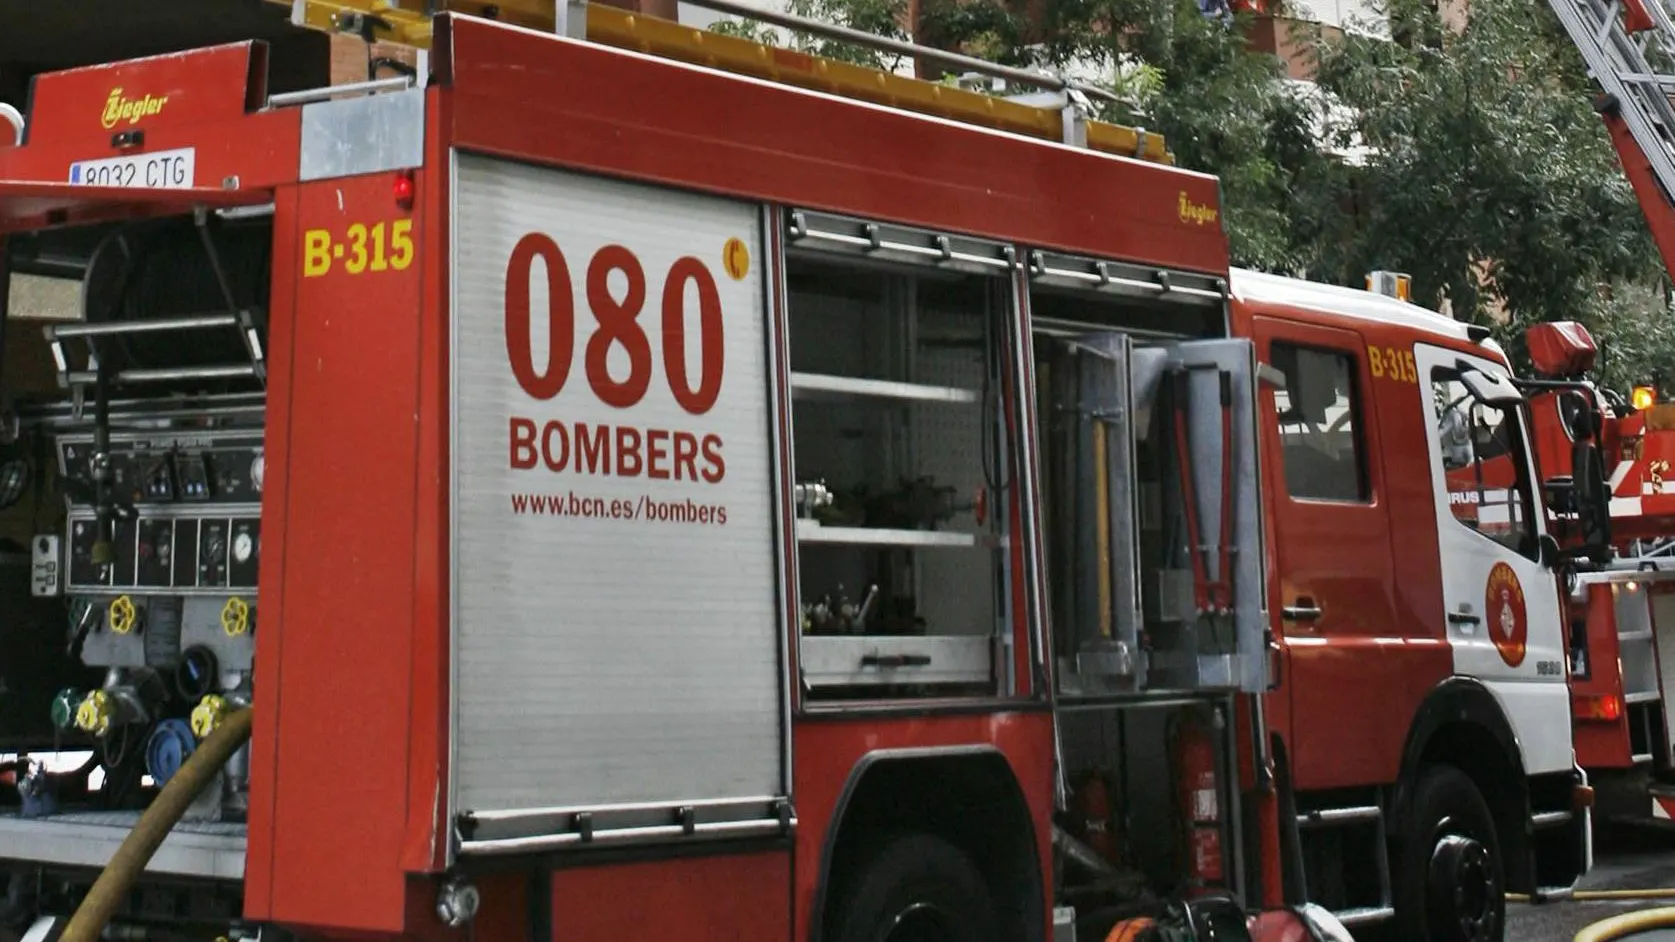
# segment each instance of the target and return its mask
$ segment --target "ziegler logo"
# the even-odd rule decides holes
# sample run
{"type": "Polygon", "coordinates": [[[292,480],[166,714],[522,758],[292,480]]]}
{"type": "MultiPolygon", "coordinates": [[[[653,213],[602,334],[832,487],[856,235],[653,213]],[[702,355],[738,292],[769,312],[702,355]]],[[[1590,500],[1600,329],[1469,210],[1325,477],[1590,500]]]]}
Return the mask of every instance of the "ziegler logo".
{"type": "Polygon", "coordinates": [[[1186,192],[1182,191],[1179,195],[1178,210],[1180,220],[1202,226],[1214,223],[1218,217],[1217,209],[1206,204],[1194,203],[1186,192]]]}
{"type": "Polygon", "coordinates": [[[124,97],[122,87],[111,89],[102,114],[101,123],[105,129],[112,129],[124,122],[130,125],[136,124],[143,118],[160,114],[168,100],[168,96],[153,97],[149,94],[137,99],[124,97]]]}

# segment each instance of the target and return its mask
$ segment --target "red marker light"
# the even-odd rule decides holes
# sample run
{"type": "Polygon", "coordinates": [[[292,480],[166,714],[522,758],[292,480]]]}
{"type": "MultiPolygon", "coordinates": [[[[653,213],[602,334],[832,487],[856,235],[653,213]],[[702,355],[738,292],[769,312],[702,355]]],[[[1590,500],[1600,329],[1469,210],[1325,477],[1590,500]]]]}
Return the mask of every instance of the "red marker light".
{"type": "Polygon", "coordinates": [[[1622,717],[1623,707],[1622,701],[1614,695],[1587,695],[1576,698],[1573,704],[1573,716],[1578,719],[1591,720],[1602,720],[1608,722],[1616,722],[1622,717]]]}
{"type": "Polygon", "coordinates": [[[393,191],[396,202],[402,209],[410,209],[413,204],[415,192],[415,183],[412,171],[404,171],[398,174],[394,182],[393,191]]]}

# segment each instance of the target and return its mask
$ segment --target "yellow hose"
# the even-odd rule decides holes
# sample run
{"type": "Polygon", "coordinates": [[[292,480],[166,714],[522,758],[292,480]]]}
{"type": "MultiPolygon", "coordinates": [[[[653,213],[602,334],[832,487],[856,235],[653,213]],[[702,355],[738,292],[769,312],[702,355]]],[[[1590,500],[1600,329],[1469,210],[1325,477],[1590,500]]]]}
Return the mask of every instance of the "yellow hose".
{"type": "MultiPolygon", "coordinates": [[[[1621,901],[1667,899],[1675,899],[1675,887],[1656,888],[1599,890],[1577,890],[1554,901],[1621,901]]],[[[1506,900],[1513,903],[1527,903],[1532,900],[1527,894],[1507,893],[1506,900]]]]}
{"type": "Polygon", "coordinates": [[[1665,907],[1623,914],[1600,921],[1586,927],[1574,936],[1573,942],[1606,942],[1621,938],[1627,934],[1655,929],[1675,927],[1675,908],[1665,907]]]}
{"type": "Polygon", "coordinates": [[[72,917],[59,942],[97,942],[104,928],[162,842],[214,775],[251,736],[251,709],[243,708],[231,714],[204,740],[165,785],[104,869],[72,917]]]}

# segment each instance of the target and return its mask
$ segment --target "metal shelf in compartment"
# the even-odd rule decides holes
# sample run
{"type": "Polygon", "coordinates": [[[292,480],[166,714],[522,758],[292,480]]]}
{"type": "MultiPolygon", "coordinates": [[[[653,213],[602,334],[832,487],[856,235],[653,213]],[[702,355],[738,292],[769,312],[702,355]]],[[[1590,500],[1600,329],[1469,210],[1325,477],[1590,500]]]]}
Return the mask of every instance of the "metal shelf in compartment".
{"type": "Polygon", "coordinates": [[[978,392],[962,388],[802,372],[792,372],[791,380],[794,397],[800,399],[834,399],[868,397],[894,399],[913,402],[958,404],[977,404],[981,396],[978,392]]]}
{"type": "Polygon", "coordinates": [[[904,548],[966,548],[991,545],[989,538],[963,532],[863,527],[825,526],[815,519],[798,519],[796,533],[799,544],[816,544],[899,547],[904,548]]]}
{"type": "Polygon", "coordinates": [[[804,681],[813,689],[901,684],[932,685],[964,685],[989,683],[992,679],[995,640],[988,635],[866,636],[805,635],[801,638],[799,659],[804,681]]]}

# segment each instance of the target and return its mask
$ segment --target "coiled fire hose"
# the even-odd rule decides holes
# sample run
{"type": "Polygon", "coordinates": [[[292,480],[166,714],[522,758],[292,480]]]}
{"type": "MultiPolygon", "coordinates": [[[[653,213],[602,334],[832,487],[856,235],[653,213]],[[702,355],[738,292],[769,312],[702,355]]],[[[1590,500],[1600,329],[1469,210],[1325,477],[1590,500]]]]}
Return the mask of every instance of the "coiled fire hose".
{"type": "Polygon", "coordinates": [[[213,777],[250,738],[252,726],[251,709],[247,707],[228,714],[172,776],[110,860],[70,920],[59,942],[97,942],[109,921],[172,828],[177,824],[202,790],[213,781],[213,777]]]}
{"type": "Polygon", "coordinates": [[[1621,914],[1589,925],[1574,936],[1574,942],[1606,942],[1619,939],[1631,942],[1639,933],[1675,927],[1675,908],[1664,907],[1621,914]]]}

